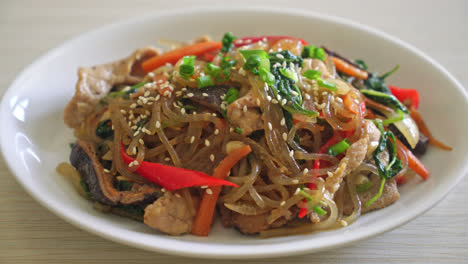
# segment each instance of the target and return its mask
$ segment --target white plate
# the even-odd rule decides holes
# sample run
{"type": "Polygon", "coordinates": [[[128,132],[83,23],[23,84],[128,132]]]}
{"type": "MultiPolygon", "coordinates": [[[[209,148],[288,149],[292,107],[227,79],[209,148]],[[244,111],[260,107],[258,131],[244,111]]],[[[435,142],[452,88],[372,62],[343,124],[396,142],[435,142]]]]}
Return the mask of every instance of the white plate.
{"type": "Polygon", "coordinates": [[[193,9],[162,13],[110,25],[82,35],[47,53],[22,72],[6,93],[1,104],[1,150],[11,170],[22,185],[37,201],[67,221],[83,229],[114,241],[149,250],[188,256],[218,258],[244,258],[280,256],[310,252],[333,248],[371,237],[400,226],[426,211],[443,198],[467,172],[468,164],[466,152],[468,148],[466,138],[468,109],[467,95],[463,87],[442,67],[426,55],[407,44],[384,33],[343,19],[293,10],[263,9],[193,9]],[[419,89],[421,94],[421,111],[433,133],[455,148],[452,152],[445,152],[431,147],[423,160],[432,173],[430,179],[424,182],[418,181],[401,187],[401,199],[390,207],[363,216],[351,226],[337,230],[314,234],[268,239],[263,240],[254,236],[243,236],[231,229],[223,229],[218,222],[208,238],[190,236],[172,237],[161,234],[137,222],[116,216],[103,214],[92,209],[91,203],[81,198],[73,189],[72,185],[54,172],[59,162],[68,160],[70,150],[69,143],[73,141],[72,131],[63,125],[62,116],[63,109],[74,92],[77,67],[98,64],[122,58],[141,46],[156,43],[157,38],[187,40],[203,34],[210,34],[219,39],[225,31],[233,31],[237,36],[260,35],[289,35],[301,37],[317,45],[324,45],[350,57],[365,59],[373,69],[383,72],[398,64],[402,65],[400,71],[390,79],[390,83],[419,89]]]}

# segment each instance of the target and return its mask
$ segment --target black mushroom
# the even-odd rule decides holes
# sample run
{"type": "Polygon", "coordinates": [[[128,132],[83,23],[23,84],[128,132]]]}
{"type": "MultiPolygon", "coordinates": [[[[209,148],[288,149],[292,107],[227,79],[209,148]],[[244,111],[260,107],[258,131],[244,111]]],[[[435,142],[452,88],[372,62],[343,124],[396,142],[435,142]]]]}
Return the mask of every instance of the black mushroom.
{"type": "Polygon", "coordinates": [[[421,133],[418,141],[415,147],[416,148],[411,148],[407,140],[403,135],[398,129],[395,125],[390,125],[389,128],[400,141],[418,157],[424,155],[428,147],[429,141],[429,139],[421,133]]]}
{"type": "Polygon", "coordinates": [[[103,204],[112,206],[125,205],[146,205],[151,203],[162,195],[160,188],[152,185],[135,183],[129,191],[120,191],[114,187],[115,185],[115,181],[113,176],[105,171],[96,154],[94,143],[85,141],[79,140],[73,146],[70,156],[70,163],[76,168],[83,178],[84,181],[88,187],[90,193],[95,200],[103,204]]]}
{"type": "Polygon", "coordinates": [[[223,85],[216,85],[214,86],[207,87],[196,89],[189,89],[186,94],[186,97],[191,101],[195,103],[203,106],[209,109],[214,111],[221,112],[221,104],[223,100],[222,96],[223,98],[231,86],[223,85]]]}

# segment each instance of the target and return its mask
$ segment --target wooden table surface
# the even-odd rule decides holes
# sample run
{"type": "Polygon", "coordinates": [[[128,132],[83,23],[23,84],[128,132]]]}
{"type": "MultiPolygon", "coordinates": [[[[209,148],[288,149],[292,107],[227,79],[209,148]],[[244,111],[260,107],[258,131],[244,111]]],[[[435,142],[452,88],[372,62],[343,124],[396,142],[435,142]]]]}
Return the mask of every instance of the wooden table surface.
{"type": "MultiPolygon", "coordinates": [[[[0,160],[0,263],[234,263],[238,261],[196,260],[148,252],[114,243],[81,230],[65,222],[41,206],[25,193],[8,170],[3,160],[0,160]]],[[[44,52],[77,35],[107,23],[159,10],[193,6],[193,1],[134,1],[114,0],[98,1],[88,0],[72,1],[50,0],[42,1],[0,0],[0,96],[4,93],[19,72],[44,52]]],[[[317,11],[344,17],[375,27],[411,43],[437,60],[458,78],[464,86],[468,88],[468,15],[468,1],[406,1],[402,0],[382,1],[255,1],[255,5],[285,6],[317,11]]],[[[375,238],[360,242],[348,247],[320,253],[293,257],[246,261],[242,263],[468,263],[468,177],[467,177],[441,202],[425,214],[404,226],[375,238]]],[[[219,1],[197,1],[202,6],[211,6],[225,2],[219,1]]],[[[236,5],[252,5],[254,1],[235,0],[236,5]]]]}

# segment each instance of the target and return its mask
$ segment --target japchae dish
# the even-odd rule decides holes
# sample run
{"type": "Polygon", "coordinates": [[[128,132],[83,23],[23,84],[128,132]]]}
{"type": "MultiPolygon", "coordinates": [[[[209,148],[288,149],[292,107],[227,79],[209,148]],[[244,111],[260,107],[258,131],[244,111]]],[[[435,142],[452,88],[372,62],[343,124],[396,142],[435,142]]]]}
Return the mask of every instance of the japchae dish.
{"type": "Polygon", "coordinates": [[[258,234],[265,237],[296,234],[342,227],[353,223],[362,214],[391,205],[399,198],[398,186],[417,175],[425,180],[430,173],[417,157],[423,155],[429,144],[447,150],[451,149],[433,137],[418,112],[419,91],[387,85],[385,79],[396,72],[399,66],[384,74],[373,73],[363,60],[350,60],[327,48],[310,45],[303,39],[287,36],[266,36],[237,38],[231,33],[226,33],[220,42],[204,36],[189,42],[162,41],[171,47],[164,51],[151,47],[140,48],[128,57],[112,63],[79,69],[75,94],[64,110],[64,121],[74,132],[77,139],[71,146],[70,163],[62,163],[56,168],[60,173],[68,176],[82,195],[93,202],[95,209],[133,218],[170,235],[192,234],[206,237],[215,218],[219,218],[225,227],[233,227],[245,234],[258,234]]]}

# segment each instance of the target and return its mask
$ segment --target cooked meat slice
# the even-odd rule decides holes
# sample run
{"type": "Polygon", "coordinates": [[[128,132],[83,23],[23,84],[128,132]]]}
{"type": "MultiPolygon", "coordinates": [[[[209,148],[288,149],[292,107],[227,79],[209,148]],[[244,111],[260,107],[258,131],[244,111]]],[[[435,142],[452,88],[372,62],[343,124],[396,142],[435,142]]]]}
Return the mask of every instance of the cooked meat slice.
{"type": "Polygon", "coordinates": [[[381,133],[373,122],[369,120],[365,120],[364,127],[364,137],[366,134],[369,138],[368,147],[366,157],[370,157],[377,147],[381,136],[381,133]]]}
{"type": "Polygon", "coordinates": [[[333,173],[328,176],[326,180],[325,185],[327,189],[333,197],[334,193],[338,190],[343,178],[362,163],[366,155],[368,146],[369,138],[366,134],[365,136],[352,144],[348,149],[344,158],[340,162],[337,170],[333,173]]]}
{"type": "Polygon", "coordinates": [[[147,204],[152,202],[161,195],[159,188],[153,186],[140,184],[135,183],[130,191],[118,191],[114,186],[114,179],[109,173],[105,172],[103,167],[97,157],[94,144],[90,142],[80,140],[75,143],[70,155],[70,162],[78,171],[88,187],[93,199],[103,204],[115,206],[119,204],[126,205],[147,204]]]}
{"type": "MultiPolygon", "coordinates": [[[[366,192],[358,193],[361,203],[361,213],[365,213],[374,210],[386,207],[392,204],[399,199],[400,196],[395,179],[387,180],[384,186],[383,192],[380,198],[378,199],[367,208],[365,205],[369,200],[377,194],[379,189],[381,180],[377,175],[374,175],[369,178],[372,182],[372,187],[366,192]]],[[[343,211],[345,215],[351,214],[353,210],[353,205],[348,193],[347,188],[345,188],[344,199],[344,204],[343,211]]]]}
{"type": "Polygon", "coordinates": [[[232,124],[242,129],[242,135],[246,136],[251,134],[252,132],[263,129],[263,121],[261,117],[261,113],[256,101],[258,101],[256,97],[250,93],[249,93],[235,101],[229,105],[227,111],[227,115],[232,124]]]}
{"type": "Polygon", "coordinates": [[[167,191],[163,196],[150,205],[146,207],[144,217],[144,223],[151,227],[171,235],[179,235],[191,232],[194,216],[190,212],[188,202],[181,196],[167,191]]]}
{"type": "Polygon", "coordinates": [[[293,216],[291,213],[288,217],[281,217],[271,224],[268,224],[267,219],[269,214],[251,215],[242,215],[238,213],[232,211],[225,207],[224,205],[219,206],[219,211],[221,215],[221,219],[223,226],[228,227],[235,227],[241,232],[245,234],[255,234],[270,228],[277,228],[282,226],[286,224],[293,216]]]}
{"type": "Polygon", "coordinates": [[[64,113],[64,120],[67,125],[72,128],[78,127],[94,109],[101,99],[107,95],[114,85],[121,84],[134,84],[141,81],[145,74],[141,67],[141,63],[148,58],[159,54],[160,51],[152,47],[144,47],[137,50],[130,56],[122,60],[102,65],[95,66],[88,68],[80,68],[78,71],[78,81],[76,85],[76,89],[75,94],[66,107],[64,113]]]}
{"type": "Polygon", "coordinates": [[[191,94],[191,97],[188,97],[190,100],[198,104],[205,106],[205,107],[214,111],[221,112],[221,105],[222,101],[221,97],[224,96],[231,86],[223,85],[217,85],[213,86],[195,89],[190,89],[186,92],[191,94]]]}

